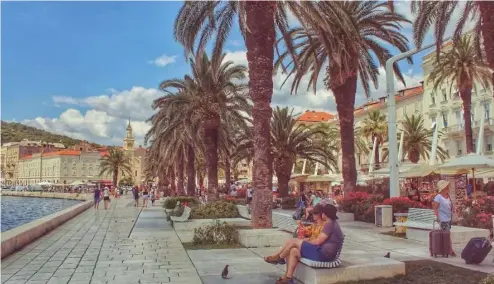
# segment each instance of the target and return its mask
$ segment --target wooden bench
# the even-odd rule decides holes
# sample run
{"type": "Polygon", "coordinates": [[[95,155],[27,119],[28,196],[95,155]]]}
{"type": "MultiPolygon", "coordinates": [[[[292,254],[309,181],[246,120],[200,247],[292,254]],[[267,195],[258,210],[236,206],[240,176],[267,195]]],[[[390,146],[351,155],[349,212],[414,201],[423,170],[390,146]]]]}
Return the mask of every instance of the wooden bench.
{"type": "Polygon", "coordinates": [[[393,225],[396,226],[400,226],[410,228],[415,228],[425,230],[433,230],[433,223],[436,219],[436,217],[433,210],[431,209],[409,208],[408,217],[406,222],[394,222],[393,225]]]}
{"type": "Polygon", "coordinates": [[[184,222],[188,221],[191,212],[191,208],[185,205],[183,213],[181,216],[170,216],[171,220],[174,222],[184,222]]]}

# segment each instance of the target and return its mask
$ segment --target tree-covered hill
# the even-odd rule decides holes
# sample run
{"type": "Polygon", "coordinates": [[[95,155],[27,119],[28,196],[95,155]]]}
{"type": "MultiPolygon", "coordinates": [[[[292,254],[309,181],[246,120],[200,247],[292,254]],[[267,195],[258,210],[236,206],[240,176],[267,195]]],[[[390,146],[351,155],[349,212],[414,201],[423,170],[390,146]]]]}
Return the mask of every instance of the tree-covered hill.
{"type": "MultiPolygon", "coordinates": [[[[18,142],[24,139],[27,139],[33,141],[41,141],[53,143],[61,143],[68,147],[82,142],[81,140],[72,138],[64,135],[54,134],[37,128],[14,122],[7,122],[1,121],[1,140],[2,144],[10,142],[18,142]]],[[[94,144],[96,146],[100,145],[94,144]]]]}

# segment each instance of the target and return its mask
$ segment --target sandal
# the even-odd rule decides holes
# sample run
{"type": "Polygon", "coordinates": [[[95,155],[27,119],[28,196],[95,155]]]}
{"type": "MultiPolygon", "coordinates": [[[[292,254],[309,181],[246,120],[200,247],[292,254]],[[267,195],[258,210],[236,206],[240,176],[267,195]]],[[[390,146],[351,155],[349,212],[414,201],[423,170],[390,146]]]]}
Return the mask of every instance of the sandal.
{"type": "Polygon", "coordinates": [[[285,275],[283,275],[283,276],[277,279],[276,284],[292,284],[294,283],[293,278],[289,278],[285,275]]]}
{"type": "Polygon", "coordinates": [[[275,256],[270,256],[264,257],[264,260],[269,263],[272,264],[278,264],[280,260],[280,259],[279,255],[275,256]]]}

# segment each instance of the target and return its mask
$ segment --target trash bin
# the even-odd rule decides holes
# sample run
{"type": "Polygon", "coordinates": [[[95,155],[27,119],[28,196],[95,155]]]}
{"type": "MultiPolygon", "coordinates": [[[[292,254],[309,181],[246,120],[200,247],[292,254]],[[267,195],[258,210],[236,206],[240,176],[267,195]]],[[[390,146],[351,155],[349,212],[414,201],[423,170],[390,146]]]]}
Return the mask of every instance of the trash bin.
{"type": "Polygon", "coordinates": [[[378,205],[376,206],[375,207],[375,225],[379,227],[392,227],[393,219],[392,205],[378,205]]]}
{"type": "MultiPolygon", "coordinates": [[[[408,213],[394,213],[394,215],[396,222],[400,223],[404,223],[406,222],[408,217],[408,213]]],[[[406,233],[406,227],[404,226],[395,226],[395,233],[399,234],[406,233]]]]}

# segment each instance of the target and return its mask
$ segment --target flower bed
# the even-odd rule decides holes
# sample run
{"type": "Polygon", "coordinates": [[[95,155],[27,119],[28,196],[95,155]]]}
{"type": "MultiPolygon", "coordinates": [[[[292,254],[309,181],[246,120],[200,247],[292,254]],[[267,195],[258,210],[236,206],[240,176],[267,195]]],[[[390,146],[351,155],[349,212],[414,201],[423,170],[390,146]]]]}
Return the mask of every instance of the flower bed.
{"type": "Polygon", "coordinates": [[[215,224],[209,225],[195,229],[192,243],[195,245],[239,245],[239,239],[237,227],[229,225],[225,222],[221,223],[217,221],[215,224]]]}
{"type": "Polygon", "coordinates": [[[206,219],[229,218],[236,218],[240,217],[237,206],[233,203],[220,200],[212,203],[208,203],[202,206],[197,207],[192,209],[190,219],[206,219]]]}
{"type": "Polygon", "coordinates": [[[186,203],[190,206],[189,207],[197,205],[200,203],[198,199],[196,197],[184,196],[180,196],[176,197],[168,197],[164,203],[163,206],[165,209],[174,209],[176,205],[177,202],[180,202],[182,204],[186,203]]]}
{"type": "Polygon", "coordinates": [[[225,197],[221,199],[223,201],[232,203],[236,205],[246,205],[246,199],[244,198],[233,197],[229,196],[225,196],[225,197]]]}
{"type": "Polygon", "coordinates": [[[475,204],[471,200],[465,201],[464,205],[465,209],[461,212],[461,218],[459,224],[463,226],[479,228],[493,230],[492,217],[494,213],[494,196],[487,196],[485,197],[479,198],[475,204]]]}

